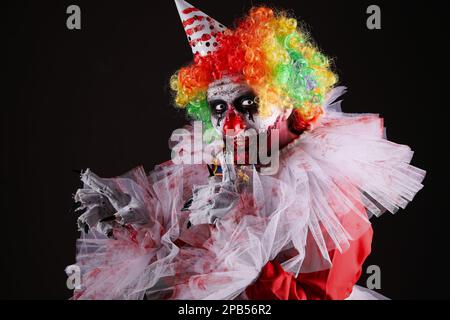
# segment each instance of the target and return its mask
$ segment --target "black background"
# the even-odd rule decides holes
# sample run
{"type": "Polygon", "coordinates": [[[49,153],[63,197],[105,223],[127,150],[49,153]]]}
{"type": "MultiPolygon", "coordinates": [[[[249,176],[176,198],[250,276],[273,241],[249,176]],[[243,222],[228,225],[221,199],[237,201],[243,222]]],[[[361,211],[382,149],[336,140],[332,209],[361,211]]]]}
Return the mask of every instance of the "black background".
{"type": "MultiPolygon", "coordinates": [[[[76,216],[71,213],[72,195],[80,185],[78,174],[72,171],[89,167],[102,176],[118,175],[141,163],[147,170],[170,157],[167,141],[172,131],[185,123],[184,114],[172,107],[168,79],[174,71],[191,60],[192,56],[173,1],[15,1],[8,4],[1,17],[7,36],[2,42],[2,49],[8,53],[2,64],[6,70],[1,117],[2,142],[1,151],[1,273],[0,297],[8,299],[67,299],[71,293],[66,287],[65,267],[75,261],[76,216]],[[71,4],[80,5],[82,14],[82,30],[66,29],[66,7],[71,4]]],[[[437,167],[446,161],[447,142],[448,74],[445,26],[448,20],[448,1],[407,2],[403,1],[264,1],[268,5],[289,10],[305,23],[323,52],[334,59],[341,84],[349,87],[343,106],[345,112],[379,112],[384,118],[389,140],[411,146],[416,153],[412,164],[427,170],[425,187],[408,207],[393,216],[388,213],[373,221],[375,232],[372,254],[366,263],[381,266],[381,292],[393,299],[449,298],[450,271],[447,262],[448,187],[444,182],[448,172],[437,167]],[[382,12],[382,30],[366,29],[366,7],[378,3],[382,12]]],[[[260,1],[221,1],[191,0],[192,4],[230,27],[234,20],[260,1]]],[[[360,283],[364,285],[367,275],[363,274],[360,283]]]]}

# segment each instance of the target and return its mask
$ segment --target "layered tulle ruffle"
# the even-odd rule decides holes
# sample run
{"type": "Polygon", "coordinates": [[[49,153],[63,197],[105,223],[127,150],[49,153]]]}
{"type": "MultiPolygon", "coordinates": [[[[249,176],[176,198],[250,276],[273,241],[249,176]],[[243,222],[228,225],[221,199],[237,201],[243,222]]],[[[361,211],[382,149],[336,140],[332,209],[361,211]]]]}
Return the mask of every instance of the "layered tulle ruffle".
{"type": "Polygon", "coordinates": [[[382,120],[376,114],[345,114],[340,111],[339,102],[334,102],[344,89],[335,89],[326,106],[325,115],[312,130],[305,133],[280,152],[280,167],[274,175],[264,175],[251,166],[221,166],[230,171],[223,176],[232,177],[227,181],[210,176],[206,165],[163,164],[147,175],[140,167],[121,177],[103,180],[88,170],[81,175],[85,186],[77,192],[76,199],[85,211],[79,222],[81,228],[90,230],[78,240],[77,264],[82,270],[82,288],[75,292],[74,299],[230,299],[241,297],[247,287],[253,283],[267,262],[276,259],[286,271],[296,275],[300,273],[324,270],[330,267],[331,260],[328,254],[331,250],[347,251],[350,241],[357,239],[370,228],[369,216],[380,216],[385,210],[394,213],[407,204],[421,188],[425,172],[409,164],[413,153],[407,146],[395,144],[385,139],[382,120]]]}

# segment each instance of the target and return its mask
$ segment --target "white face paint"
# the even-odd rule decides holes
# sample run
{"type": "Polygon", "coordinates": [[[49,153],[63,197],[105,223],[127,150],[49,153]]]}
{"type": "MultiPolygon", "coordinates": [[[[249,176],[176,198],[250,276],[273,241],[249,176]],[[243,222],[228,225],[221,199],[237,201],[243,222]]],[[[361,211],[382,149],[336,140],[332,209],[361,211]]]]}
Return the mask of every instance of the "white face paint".
{"type": "Polygon", "coordinates": [[[245,164],[260,164],[263,171],[267,169],[267,175],[276,172],[278,168],[279,147],[284,145],[289,136],[287,119],[293,109],[282,110],[274,105],[269,116],[262,116],[259,111],[258,100],[254,91],[242,78],[230,77],[225,77],[210,84],[207,91],[207,98],[211,113],[211,121],[215,129],[225,141],[227,158],[228,163],[245,164]]]}
{"type": "Polygon", "coordinates": [[[258,100],[252,88],[241,79],[238,79],[227,76],[210,84],[207,91],[207,98],[211,113],[211,120],[213,125],[217,132],[223,136],[225,135],[225,129],[228,128],[227,123],[231,122],[229,116],[233,113],[234,118],[238,117],[239,122],[241,123],[240,128],[244,130],[254,129],[258,133],[267,131],[269,127],[273,125],[285,112],[282,111],[275,107],[273,108],[270,116],[262,117],[259,112],[258,100]]]}

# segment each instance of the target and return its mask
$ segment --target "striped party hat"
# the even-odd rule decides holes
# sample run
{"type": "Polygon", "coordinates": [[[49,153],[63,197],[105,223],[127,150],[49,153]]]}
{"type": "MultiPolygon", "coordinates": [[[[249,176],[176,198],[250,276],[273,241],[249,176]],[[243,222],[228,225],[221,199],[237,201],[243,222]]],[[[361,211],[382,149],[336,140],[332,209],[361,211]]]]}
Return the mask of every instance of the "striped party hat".
{"type": "Polygon", "coordinates": [[[215,50],[218,46],[216,39],[216,35],[226,30],[226,27],[217,21],[185,1],[183,0],[175,0],[176,5],[185,31],[190,45],[194,55],[198,53],[202,56],[204,56],[215,50]]]}

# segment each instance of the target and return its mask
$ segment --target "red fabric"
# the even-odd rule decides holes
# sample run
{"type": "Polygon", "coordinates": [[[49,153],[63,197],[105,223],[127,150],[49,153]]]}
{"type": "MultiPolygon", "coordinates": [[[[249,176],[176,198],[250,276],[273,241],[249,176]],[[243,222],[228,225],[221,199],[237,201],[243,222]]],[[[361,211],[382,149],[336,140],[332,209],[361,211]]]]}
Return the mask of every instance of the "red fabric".
{"type": "Polygon", "coordinates": [[[262,300],[341,300],[347,298],[350,294],[354,286],[360,277],[362,264],[370,253],[373,231],[371,227],[366,233],[357,240],[350,242],[350,247],[346,252],[342,253],[336,250],[330,251],[330,256],[332,263],[332,267],[327,270],[309,273],[302,273],[296,278],[291,274],[285,271],[277,261],[270,261],[264,267],[258,280],[246,289],[246,293],[249,299],[262,300]]]}

